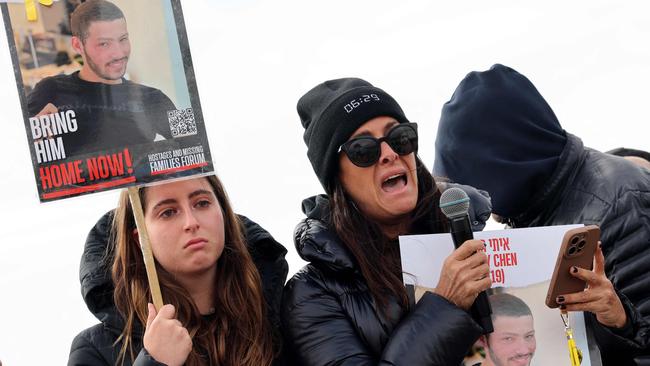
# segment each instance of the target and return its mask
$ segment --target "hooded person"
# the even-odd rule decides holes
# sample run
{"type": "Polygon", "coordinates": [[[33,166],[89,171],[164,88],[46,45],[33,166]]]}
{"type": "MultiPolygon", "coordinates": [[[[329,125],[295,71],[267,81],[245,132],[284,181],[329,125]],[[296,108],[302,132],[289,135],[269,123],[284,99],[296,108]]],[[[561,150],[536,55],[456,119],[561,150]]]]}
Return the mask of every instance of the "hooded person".
{"type": "MultiPolygon", "coordinates": [[[[553,111],[531,82],[527,78],[511,68],[497,64],[487,71],[469,73],[459,85],[451,98],[443,107],[436,137],[434,174],[447,177],[453,181],[488,191],[492,199],[493,214],[513,228],[571,224],[599,225],[601,230],[602,252],[604,256],[604,272],[616,291],[618,300],[609,299],[624,306],[626,322],[622,328],[602,325],[600,316],[587,313],[587,320],[595,334],[605,365],[634,365],[634,358],[642,364],[650,364],[649,338],[650,302],[650,283],[646,271],[650,264],[650,172],[638,168],[626,160],[585,147],[580,139],[563,129],[553,111]]],[[[567,299],[566,308],[572,310],[567,299]]]]}

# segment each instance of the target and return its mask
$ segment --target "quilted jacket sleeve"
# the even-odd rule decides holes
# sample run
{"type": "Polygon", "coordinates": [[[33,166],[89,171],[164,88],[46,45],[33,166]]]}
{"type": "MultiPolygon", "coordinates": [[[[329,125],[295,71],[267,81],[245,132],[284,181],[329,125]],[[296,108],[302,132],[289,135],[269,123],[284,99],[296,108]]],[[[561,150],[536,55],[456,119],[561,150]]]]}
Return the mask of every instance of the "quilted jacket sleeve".
{"type": "Polygon", "coordinates": [[[648,348],[648,333],[650,326],[641,316],[636,307],[629,301],[625,295],[619,293],[619,297],[623,304],[628,320],[624,328],[618,329],[607,327],[599,323],[594,314],[586,313],[586,321],[591,324],[595,336],[605,358],[608,354],[624,352],[630,354],[641,354],[641,351],[648,348]]]}
{"type": "Polygon", "coordinates": [[[467,351],[481,334],[481,329],[466,312],[439,296],[428,293],[418,303],[409,315],[405,316],[393,331],[379,358],[368,349],[345,314],[338,299],[323,288],[319,288],[318,282],[299,276],[290,281],[285,290],[282,319],[284,327],[286,347],[293,356],[296,364],[308,366],[335,365],[459,365],[467,351]]]}
{"type": "MultiPolygon", "coordinates": [[[[107,332],[103,331],[103,326],[100,324],[83,331],[73,339],[68,362],[68,366],[102,366],[100,365],[112,366],[115,362],[119,350],[119,346],[113,346],[114,339],[107,332]]],[[[143,347],[132,364],[135,366],[166,366],[162,363],[158,363],[143,347]]],[[[132,363],[126,361],[125,365],[132,363]]]]}
{"type": "Polygon", "coordinates": [[[636,353],[640,350],[645,350],[646,355],[650,346],[650,278],[647,274],[647,270],[650,266],[650,186],[647,191],[628,191],[619,198],[601,223],[603,249],[606,260],[605,267],[608,276],[619,293],[625,307],[630,322],[627,334],[623,334],[601,329],[596,331],[596,337],[603,353],[610,352],[628,352],[636,353]]]}
{"type": "Polygon", "coordinates": [[[161,363],[155,360],[146,350],[147,349],[142,348],[133,364],[133,366],[166,366],[166,364],[161,363]]]}
{"type": "Polygon", "coordinates": [[[97,348],[87,336],[86,332],[82,332],[74,338],[72,343],[68,362],[68,366],[80,366],[103,365],[110,365],[97,348]]]}

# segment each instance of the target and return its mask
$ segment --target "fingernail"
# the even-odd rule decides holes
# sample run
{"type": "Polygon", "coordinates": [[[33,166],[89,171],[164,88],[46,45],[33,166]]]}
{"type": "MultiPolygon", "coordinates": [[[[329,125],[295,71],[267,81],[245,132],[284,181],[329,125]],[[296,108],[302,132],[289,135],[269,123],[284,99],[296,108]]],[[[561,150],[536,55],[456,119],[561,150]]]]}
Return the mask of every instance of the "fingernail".
{"type": "Polygon", "coordinates": [[[565,301],[563,300],[565,300],[563,296],[558,296],[556,300],[556,302],[561,303],[565,301]]]}
{"type": "Polygon", "coordinates": [[[578,268],[574,266],[571,268],[571,272],[573,273],[577,273],[578,272],[578,268]]]}
{"type": "Polygon", "coordinates": [[[565,310],[566,309],[566,305],[561,305],[559,306],[560,310],[565,310]]]}

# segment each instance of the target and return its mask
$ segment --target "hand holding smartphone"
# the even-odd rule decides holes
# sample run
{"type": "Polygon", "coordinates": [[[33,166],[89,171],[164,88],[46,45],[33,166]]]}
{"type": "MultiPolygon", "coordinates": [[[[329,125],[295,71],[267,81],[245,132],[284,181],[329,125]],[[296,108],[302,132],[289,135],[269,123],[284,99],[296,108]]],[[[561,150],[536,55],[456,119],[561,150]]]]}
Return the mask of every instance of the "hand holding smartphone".
{"type": "Polygon", "coordinates": [[[570,274],[570,268],[574,266],[585,269],[591,270],[593,265],[594,254],[600,238],[600,230],[598,226],[593,225],[582,227],[569,230],[565,235],[562,242],[546,297],[546,305],[551,308],[557,308],[559,305],[556,301],[557,296],[567,294],[583,291],[586,286],[585,281],[575,277],[570,274]]]}

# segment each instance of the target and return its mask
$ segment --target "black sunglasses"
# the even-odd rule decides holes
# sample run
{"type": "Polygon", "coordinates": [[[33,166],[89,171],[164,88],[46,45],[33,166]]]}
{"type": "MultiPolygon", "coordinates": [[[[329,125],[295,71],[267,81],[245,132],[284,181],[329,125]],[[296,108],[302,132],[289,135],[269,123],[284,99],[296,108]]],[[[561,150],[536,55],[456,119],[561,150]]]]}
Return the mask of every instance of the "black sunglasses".
{"type": "Polygon", "coordinates": [[[403,156],[418,150],[417,123],[401,123],[392,128],[385,136],[378,139],[370,136],[362,136],[351,139],[340,146],[338,152],[344,151],[352,163],[360,167],[368,167],[373,165],[378,161],[381,154],[381,143],[385,141],[391,148],[396,153],[403,156]]]}

